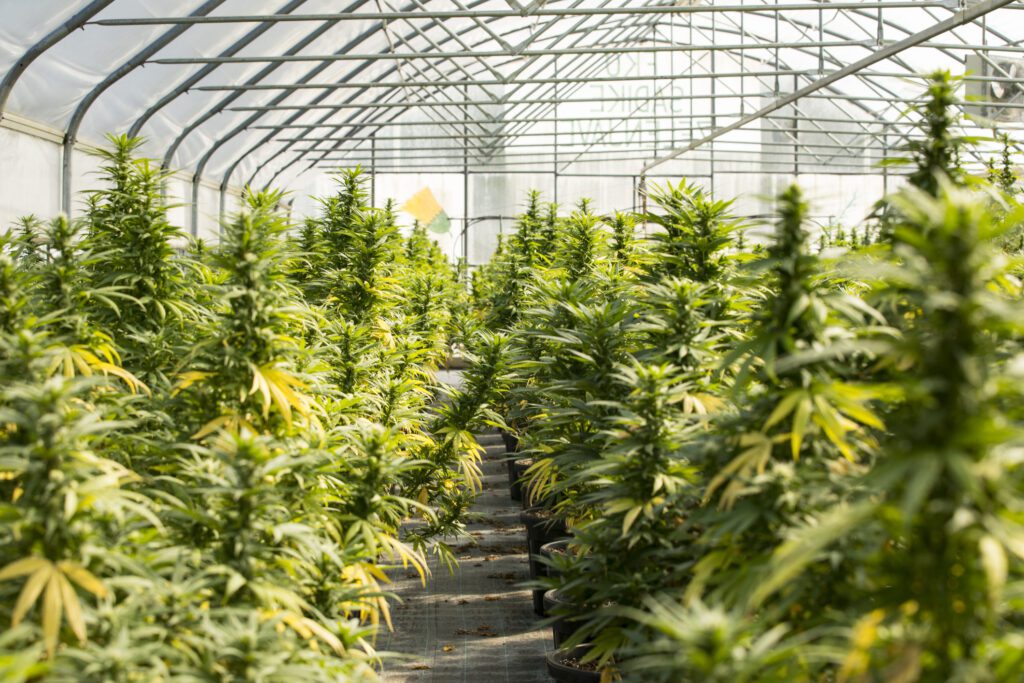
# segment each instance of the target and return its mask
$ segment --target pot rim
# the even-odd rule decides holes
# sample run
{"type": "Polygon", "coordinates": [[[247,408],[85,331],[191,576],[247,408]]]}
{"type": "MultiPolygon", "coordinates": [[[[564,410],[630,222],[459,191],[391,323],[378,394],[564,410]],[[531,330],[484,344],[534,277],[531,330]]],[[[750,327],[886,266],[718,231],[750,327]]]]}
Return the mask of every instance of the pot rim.
{"type": "Polygon", "coordinates": [[[592,673],[600,676],[600,672],[591,672],[567,665],[562,662],[569,657],[580,657],[586,654],[593,646],[591,643],[584,643],[567,650],[559,649],[545,653],[545,658],[550,668],[561,671],[575,673],[592,673]]]}

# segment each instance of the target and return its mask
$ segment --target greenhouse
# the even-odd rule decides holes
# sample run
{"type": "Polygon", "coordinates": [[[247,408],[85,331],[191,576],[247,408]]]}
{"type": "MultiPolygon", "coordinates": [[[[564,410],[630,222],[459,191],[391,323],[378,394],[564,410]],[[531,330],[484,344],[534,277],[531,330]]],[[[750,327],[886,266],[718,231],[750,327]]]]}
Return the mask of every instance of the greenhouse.
{"type": "Polygon", "coordinates": [[[0,590],[0,682],[231,682],[1020,683],[1024,668],[1024,0],[0,0],[0,590]]]}

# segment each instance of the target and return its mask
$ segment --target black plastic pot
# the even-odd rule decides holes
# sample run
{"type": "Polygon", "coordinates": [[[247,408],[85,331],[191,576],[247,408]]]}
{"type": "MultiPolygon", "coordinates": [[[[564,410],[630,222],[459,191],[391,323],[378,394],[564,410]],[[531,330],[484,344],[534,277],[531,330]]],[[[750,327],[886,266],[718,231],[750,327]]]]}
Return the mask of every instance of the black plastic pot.
{"type": "Polygon", "coordinates": [[[545,658],[548,673],[557,683],[600,683],[601,675],[600,671],[585,671],[569,665],[564,662],[582,658],[589,650],[591,646],[586,643],[566,651],[557,651],[548,653],[545,658]]]}
{"type": "MultiPolygon", "coordinates": [[[[529,570],[531,579],[546,577],[545,566],[537,560],[542,546],[553,541],[562,539],[568,535],[564,521],[555,517],[545,508],[530,508],[520,513],[520,520],[526,527],[529,556],[529,570]]],[[[540,616],[545,616],[544,601],[544,589],[536,587],[533,591],[533,604],[534,612],[540,616]]]]}
{"type": "Polygon", "coordinates": [[[558,590],[550,590],[543,595],[543,606],[546,614],[554,618],[551,624],[552,636],[555,647],[558,648],[576,632],[581,624],[572,617],[573,604],[562,597],[558,590]]]}
{"type": "Polygon", "coordinates": [[[512,500],[522,502],[525,498],[525,491],[521,481],[526,472],[529,468],[533,464],[534,460],[529,458],[514,460],[509,460],[509,469],[510,495],[512,500]]]}
{"type": "Polygon", "coordinates": [[[514,453],[518,451],[519,447],[519,442],[518,437],[508,431],[502,430],[500,434],[507,453],[514,453]]]}
{"type": "MultiPolygon", "coordinates": [[[[541,556],[550,560],[555,555],[563,555],[567,554],[567,546],[572,541],[568,537],[547,543],[541,546],[539,553],[541,556]]],[[[550,565],[541,563],[540,567],[545,576],[552,577],[560,576],[561,572],[556,568],[550,565]]]]}

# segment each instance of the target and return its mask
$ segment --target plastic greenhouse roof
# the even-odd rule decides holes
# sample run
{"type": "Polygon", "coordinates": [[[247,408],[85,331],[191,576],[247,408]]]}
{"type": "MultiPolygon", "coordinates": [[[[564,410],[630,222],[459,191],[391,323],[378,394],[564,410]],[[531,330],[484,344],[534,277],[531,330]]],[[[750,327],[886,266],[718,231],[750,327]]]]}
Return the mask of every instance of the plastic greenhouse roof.
{"type": "Polygon", "coordinates": [[[1000,127],[1014,129],[1024,117],[1024,15],[1021,0],[862,0],[858,1],[676,0],[273,0],[0,0],[4,18],[0,31],[0,114],[15,114],[59,131],[67,151],[78,141],[99,142],[107,131],[145,135],[148,153],[168,165],[222,185],[251,182],[285,184],[305,172],[358,163],[384,171],[543,170],[610,169],[633,176],[671,167],[670,163],[757,164],[766,169],[791,157],[820,167],[839,168],[882,155],[914,132],[902,115],[925,85],[919,74],[943,67],[963,75],[966,63],[974,65],[967,88],[988,88],[1002,98],[1000,127]]]}

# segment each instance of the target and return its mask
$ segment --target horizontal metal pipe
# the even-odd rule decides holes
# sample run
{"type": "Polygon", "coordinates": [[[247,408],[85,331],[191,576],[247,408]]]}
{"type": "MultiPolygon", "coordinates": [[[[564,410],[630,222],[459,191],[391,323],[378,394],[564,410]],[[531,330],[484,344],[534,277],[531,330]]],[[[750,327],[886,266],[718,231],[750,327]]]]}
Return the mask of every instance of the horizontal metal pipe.
{"type": "MultiPolygon", "coordinates": [[[[550,168],[540,170],[511,168],[499,171],[470,169],[465,172],[471,175],[509,175],[554,176],[550,168]]],[[[637,173],[559,172],[557,178],[617,178],[625,180],[631,180],[637,177],[637,173]]],[[[857,176],[878,177],[877,168],[864,170],[842,170],[823,172],[799,173],[799,176],[857,176]]],[[[727,171],[720,171],[715,175],[773,175],[787,177],[794,177],[793,171],[764,171],[760,169],[735,169],[727,171]]],[[[646,176],[649,182],[660,180],[679,180],[681,174],[652,174],[646,176]]],[[[403,171],[386,168],[376,168],[377,173],[396,175],[403,175],[403,171]]],[[[685,174],[686,178],[710,178],[711,174],[694,172],[685,174]]],[[[890,178],[910,173],[905,169],[894,169],[889,169],[890,178]]],[[[462,170],[437,172],[446,175],[462,175],[462,170]]],[[[333,166],[326,169],[337,171],[341,167],[333,166]]],[[[424,173],[421,171],[411,171],[417,174],[424,173]]]]}
{"type": "MultiPolygon", "coordinates": [[[[407,160],[421,160],[435,157],[442,158],[462,158],[462,148],[443,150],[432,148],[408,148],[404,150],[384,150],[392,153],[383,156],[379,150],[374,154],[367,148],[353,148],[346,150],[291,150],[297,152],[321,151],[333,153],[342,152],[343,156],[329,156],[317,161],[344,162],[356,153],[380,160],[398,161],[407,160]]],[[[800,149],[808,148],[832,150],[865,150],[884,151],[881,146],[873,145],[845,146],[833,144],[819,144],[787,141],[782,142],[738,141],[732,144],[755,145],[759,147],[768,147],[761,153],[789,157],[811,153],[800,149]]],[[[663,147],[638,148],[633,144],[623,144],[614,149],[589,149],[576,154],[621,154],[625,152],[634,153],[654,154],[664,150],[663,147]]],[[[550,157],[563,152],[547,151],[536,151],[526,152],[504,151],[497,152],[487,163],[497,162],[499,158],[550,157]]],[[[748,154],[754,151],[747,149],[716,149],[715,152],[728,153],[732,152],[748,154]]],[[[856,158],[866,158],[870,156],[865,154],[856,158]]],[[[842,155],[850,158],[855,155],[842,155]]],[[[601,158],[593,161],[603,161],[601,158]]]]}
{"type": "MultiPolygon", "coordinates": [[[[279,21],[284,22],[305,21],[315,22],[341,20],[390,21],[404,20],[478,18],[512,18],[628,15],[724,13],[728,12],[751,13],[806,11],[820,11],[824,6],[819,2],[791,3],[768,5],[733,4],[729,5],[665,5],[641,7],[600,7],[592,8],[572,7],[560,9],[542,7],[530,10],[466,10],[316,13],[281,16],[277,15],[235,15],[213,16],[202,19],[183,17],[138,17],[97,20],[88,23],[105,26],[136,26],[187,23],[257,23],[267,21],[279,21]]],[[[880,0],[872,2],[829,2],[825,7],[829,10],[895,9],[899,8],[948,7],[948,2],[941,0],[880,0]]]]}
{"type": "MultiPolygon", "coordinates": [[[[329,169],[351,168],[358,165],[371,171],[391,170],[395,172],[416,171],[431,171],[446,172],[441,169],[453,169],[447,172],[461,174],[464,167],[461,162],[449,164],[435,163],[419,165],[405,164],[384,167],[372,165],[372,159],[348,160],[334,164],[316,164],[316,168],[329,169]]],[[[488,169],[492,173],[502,173],[505,167],[531,167],[533,173],[540,174],[550,173],[550,162],[544,162],[543,167],[536,162],[528,161],[471,163],[468,169],[488,169]]],[[[686,162],[707,163],[736,163],[764,165],[777,165],[781,166],[792,165],[792,160],[782,158],[778,161],[766,161],[761,159],[746,161],[734,159],[730,160],[718,158],[700,157],[686,162]]],[[[809,167],[819,166],[831,168],[863,169],[863,175],[877,174],[878,170],[874,164],[809,163],[800,164],[809,167]]],[[[620,159],[579,161],[573,162],[575,164],[594,164],[612,162],[646,161],[651,157],[625,157],[620,159]]],[[[675,174],[671,177],[677,177],[681,174],[675,174]]],[[[560,170],[558,176],[564,175],[560,170]]]]}
{"type": "Polygon", "coordinates": [[[277,62],[310,62],[365,61],[426,59],[491,58],[496,57],[525,58],[547,56],[587,55],[600,54],[641,54],[708,51],[735,51],[796,48],[803,49],[845,47],[873,47],[876,42],[869,40],[839,40],[831,41],[780,42],[776,43],[745,43],[713,45],[625,45],[613,47],[593,47],[529,49],[518,52],[503,50],[476,50],[441,52],[435,51],[398,53],[394,52],[371,53],[273,55],[217,57],[196,57],[162,58],[151,60],[150,64],[175,65],[204,64],[210,63],[225,64],[277,62]]]}
{"type": "MultiPolygon", "coordinates": [[[[462,134],[375,136],[371,135],[331,137],[304,136],[283,138],[276,138],[274,142],[313,142],[376,141],[381,142],[447,140],[494,140],[528,138],[553,138],[557,136],[554,131],[539,132],[535,131],[525,131],[520,133],[500,134],[462,134]]],[[[659,128],[605,129],[579,131],[561,130],[557,133],[560,143],[569,138],[568,146],[585,143],[571,143],[572,138],[606,135],[616,136],[645,134],[662,136],[678,133],[684,134],[705,130],[709,126],[693,126],[691,127],[659,128]]],[[[791,132],[801,134],[839,134],[857,137],[862,136],[881,136],[883,131],[869,131],[832,128],[775,128],[763,129],[767,132],[791,132]]],[[[911,123],[901,125],[914,127],[911,123]]],[[[672,120],[665,118],[666,124],[672,120]]],[[[762,129],[751,129],[758,132],[762,129]]]]}
{"type": "MultiPolygon", "coordinates": [[[[910,121],[885,121],[841,118],[819,117],[815,116],[812,120],[820,122],[843,123],[857,125],[872,125],[886,128],[915,127],[920,124],[910,121]]],[[[300,129],[309,130],[319,128],[333,128],[343,124],[335,122],[320,122],[307,124],[294,123],[285,125],[252,125],[249,129],[300,129]]],[[[630,121],[669,120],[687,119],[697,121],[702,119],[711,120],[711,116],[705,112],[692,115],[684,113],[674,113],[668,115],[646,116],[631,116],[630,121]]],[[[410,127],[437,126],[442,125],[434,121],[389,121],[385,122],[365,122],[361,125],[383,129],[393,126],[406,126],[410,127]]],[[[616,120],[613,115],[598,117],[558,117],[558,123],[587,122],[605,122],[616,120]]],[[[554,118],[530,118],[502,119],[495,123],[505,124],[526,123],[554,123],[554,118]]],[[[776,115],[763,117],[768,120],[791,121],[809,121],[807,117],[776,115]]],[[[466,120],[445,120],[444,125],[463,125],[469,123],[493,123],[488,121],[466,120]]],[[[552,133],[534,133],[529,134],[554,134],[552,133]]]]}
{"type": "MultiPolygon", "coordinates": [[[[334,104],[285,104],[269,106],[249,106],[229,107],[229,111],[299,111],[365,109],[408,109],[476,106],[480,107],[505,105],[512,106],[542,104],[570,105],[575,104],[611,104],[635,102],[664,102],[742,99],[775,97],[772,93],[766,92],[750,93],[718,93],[712,94],[698,93],[686,95],[647,97],[625,97],[521,100],[508,102],[479,100],[443,102],[401,102],[334,104]]],[[[908,104],[923,104],[928,101],[916,97],[912,99],[898,99],[892,97],[836,94],[818,95],[809,94],[798,98],[805,100],[812,99],[836,101],[864,101],[908,104]]],[[[986,106],[1014,108],[1021,105],[979,102],[966,103],[962,106],[986,106]]],[[[473,120],[472,123],[505,123],[500,117],[492,120],[473,120]]],[[[674,115],[682,117],[686,114],[666,113],[657,118],[669,118],[674,115]]],[[[728,117],[734,114],[723,112],[716,115],[728,117]]],[[[615,116],[616,112],[609,112],[608,116],[615,116]]],[[[366,124],[374,125],[371,121],[366,124]]]]}
{"type": "MultiPolygon", "coordinates": [[[[716,72],[663,75],[617,76],[585,78],[538,78],[504,81],[491,79],[448,81],[365,82],[256,84],[250,85],[215,85],[192,87],[191,91],[277,91],[367,89],[391,89],[413,87],[445,87],[462,88],[469,87],[568,84],[614,83],[625,82],[680,81],[731,78],[769,78],[777,76],[800,76],[817,77],[821,75],[815,70],[778,70],[754,72],[716,72]]],[[[857,74],[864,77],[876,77],[927,80],[928,75],[905,72],[878,72],[866,71],[857,74]]],[[[963,81],[982,82],[1020,82],[1019,78],[991,76],[972,76],[960,76],[963,81]]]]}
{"type": "MultiPolygon", "coordinates": [[[[832,143],[819,143],[797,140],[783,142],[761,141],[734,141],[723,144],[764,148],[780,148],[785,151],[779,153],[791,156],[809,154],[808,150],[854,150],[884,152],[885,148],[881,144],[867,145],[847,145],[832,143]]],[[[530,148],[530,146],[513,146],[494,151],[493,158],[522,157],[551,157],[565,153],[573,153],[593,155],[623,152],[623,147],[631,148],[636,145],[635,141],[624,141],[619,143],[603,143],[615,148],[588,149],[578,152],[559,147],[559,151],[516,151],[530,148]]],[[[421,158],[425,152],[429,156],[461,158],[463,151],[463,147],[444,149],[421,147],[415,148],[377,150],[375,158],[383,160],[391,159],[396,160],[421,158]]],[[[291,150],[297,152],[324,152],[348,154],[370,152],[365,148],[321,150],[317,149],[291,150]]],[[[630,151],[656,153],[667,150],[668,145],[657,148],[637,148],[630,151]]],[[[752,150],[715,147],[716,152],[728,152],[733,151],[746,153],[752,150]]],[[[321,161],[343,161],[346,156],[335,157],[326,157],[321,161]]],[[[469,147],[469,151],[486,151],[486,148],[469,147]]],[[[872,155],[865,154],[858,157],[868,158],[872,155]]],[[[914,137],[913,139],[926,139],[923,137],[914,137]]],[[[856,155],[849,154],[844,156],[852,157],[856,155]]]]}

